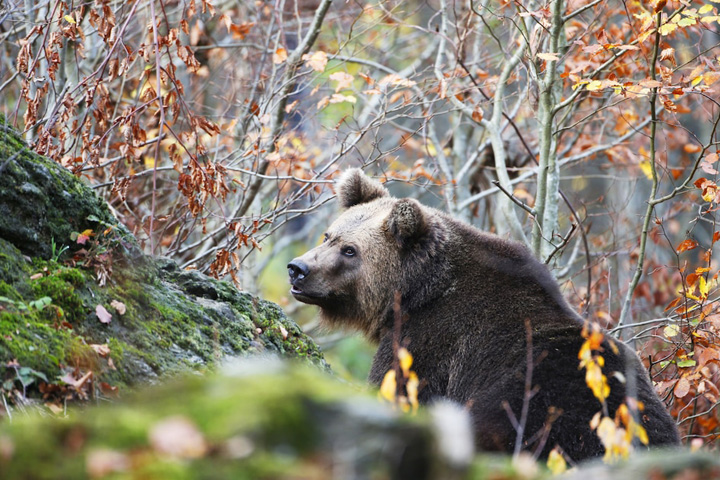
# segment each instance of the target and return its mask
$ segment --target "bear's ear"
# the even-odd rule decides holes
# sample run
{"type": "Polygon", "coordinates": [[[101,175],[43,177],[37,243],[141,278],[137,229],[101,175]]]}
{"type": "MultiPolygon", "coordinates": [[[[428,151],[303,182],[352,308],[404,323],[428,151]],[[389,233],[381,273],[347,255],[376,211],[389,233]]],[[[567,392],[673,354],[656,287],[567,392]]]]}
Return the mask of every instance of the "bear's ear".
{"type": "Polygon", "coordinates": [[[369,178],[360,169],[354,168],[344,172],[337,183],[336,189],[341,208],[346,209],[359,204],[366,203],[381,197],[389,196],[387,189],[380,183],[369,178]]]}
{"type": "Polygon", "coordinates": [[[405,198],[398,200],[393,207],[391,212],[387,220],[387,227],[388,231],[396,240],[401,247],[406,247],[415,243],[428,233],[429,228],[426,217],[418,203],[414,200],[405,198]]]}

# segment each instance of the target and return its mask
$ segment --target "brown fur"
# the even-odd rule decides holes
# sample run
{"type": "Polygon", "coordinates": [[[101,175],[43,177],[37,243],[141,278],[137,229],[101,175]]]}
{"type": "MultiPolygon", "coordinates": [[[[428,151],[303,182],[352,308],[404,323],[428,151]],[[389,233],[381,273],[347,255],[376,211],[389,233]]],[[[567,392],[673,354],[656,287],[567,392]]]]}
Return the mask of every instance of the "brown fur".
{"type": "MultiPolygon", "coordinates": [[[[419,399],[426,403],[443,396],[469,407],[475,425],[477,446],[486,450],[512,451],[516,435],[502,404],[506,401],[517,417],[522,409],[526,366],[525,320],[531,321],[533,340],[533,384],[539,390],[530,403],[530,413],[523,438],[528,450],[539,448],[544,456],[557,444],[575,461],[603,454],[603,447],[588,423],[602,407],[585,383],[583,371],[578,369],[577,355],[584,340],[580,334],[583,320],[566,304],[554,279],[524,246],[483,232],[413,200],[392,198],[382,185],[365,177],[359,169],[345,172],[338,186],[339,202],[348,209],[328,228],[326,242],[290,263],[292,293],[298,300],[320,306],[321,317],[327,324],[357,328],[379,344],[369,379],[377,385],[392,365],[393,292],[401,292],[402,308],[408,319],[402,326],[402,341],[415,357],[414,368],[425,384],[419,399]],[[532,437],[545,427],[550,409],[564,412],[551,426],[546,445],[530,444],[532,437]]],[[[654,391],[647,374],[636,355],[626,345],[615,342],[618,354],[606,339],[604,345],[605,373],[610,380],[611,395],[607,402],[612,415],[625,398],[625,387],[612,372],[620,372],[634,381],[636,397],[646,405],[641,416],[652,445],[679,444],[678,433],[674,423],[654,391]]]]}

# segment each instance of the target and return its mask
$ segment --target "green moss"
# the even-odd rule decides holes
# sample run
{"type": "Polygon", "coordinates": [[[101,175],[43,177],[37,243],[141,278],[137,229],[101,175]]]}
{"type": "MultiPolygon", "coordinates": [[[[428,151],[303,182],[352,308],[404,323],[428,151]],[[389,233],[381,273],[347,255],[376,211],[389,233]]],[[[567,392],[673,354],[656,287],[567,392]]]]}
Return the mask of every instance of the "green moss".
{"type": "Polygon", "coordinates": [[[0,352],[2,352],[4,361],[15,360],[21,365],[42,373],[49,379],[56,379],[60,374],[62,365],[81,362],[86,363],[95,354],[67,329],[59,329],[48,323],[39,315],[34,312],[25,313],[13,312],[7,310],[0,312],[0,352]]]}
{"type": "Polygon", "coordinates": [[[14,359],[55,381],[64,365],[78,368],[83,374],[92,369],[94,381],[131,386],[165,375],[211,368],[221,358],[260,350],[311,359],[314,363],[325,366],[319,350],[280,310],[235,289],[231,284],[211,279],[196,271],[181,271],[172,260],[144,257],[135,241],[110,213],[107,205],[79,180],[59,165],[32,152],[16,133],[0,124],[0,162],[4,169],[0,179],[0,295],[6,299],[0,306],[3,317],[0,326],[0,375],[8,373],[7,362],[14,359]],[[64,245],[76,253],[83,247],[84,263],[111,267],[112,273],[105,286],[98,286],[93,270],[58,263],[54,257],[64,245]],[[93,228],[97,234],[83,246],[71,241],[71,233],[93,228]],[[100,357],[92,347],[107,344],[110,351],[106,358],[100,357]],[[101,306],[112,316],[107,322],[95,313],[101,306]],[[109,226],[113,227],[108,235],[100,234],[109,226]]]}
{"type": "Polygon", "coordinates": [[[62,308],[66,320],[72,323],[76,324],[84,320],[87,315],[88,309],[84,304],[83,301],[77,293],[77,289],[83,284],[76,285],[71,282],[83,277],[76,271],[79,275],[70,274],[65,267],[65,273],[61,270],[46,276],[30,281],[33,293],[37,298],[44,297],[50,297],[54,304],[62,308]],[[73,281],[68,281],[69,277],[73,281]]]}
{"type": "Polygon", "coordinates": [[[373,398],[369,398],[317,371],[295,366],[272,364],[271,372],[257,373],[260,363],[239,365],[227,376],[191,377],[136,394],[122,402],[81,411],[70,409],[68,417],[63,419],[28,416],[0,426],[0,445],[12,446],[11,453],[0,454],[0,470],[10,478],[88,478],[90,461],[99,452],[110,452],[127,461],[112,478],[188,478],[201,479],[326,478],[331,466],[347,468],[347,476],[366,478],[418,478],[397,472],[399,457],[409,451],[428,468],[431,437],[426,428],[427,420],[422,415],[409,419],[399,418],[373,398]],[[187,427],[201,439],[200,447],[177,459],[164,452],[156,439],[188,441],[189,435],[179,435],[178,425],[187,427]]]}

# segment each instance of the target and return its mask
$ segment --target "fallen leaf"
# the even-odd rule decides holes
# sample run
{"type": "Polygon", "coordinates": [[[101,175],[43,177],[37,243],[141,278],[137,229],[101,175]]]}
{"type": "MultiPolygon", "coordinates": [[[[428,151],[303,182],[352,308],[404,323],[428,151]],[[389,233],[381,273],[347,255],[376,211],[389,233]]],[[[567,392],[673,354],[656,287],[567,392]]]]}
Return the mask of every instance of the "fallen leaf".
{"type": "Polygon", "coordinates": [[[126,454],[118,451],[102,448],[92,450],[87,453],[86,462],[86,471],[91,478],[101,478],[113,473],[126,471],[130,466],[130,462],[126,454]]]}
{"type": "Polygon", "coordinates": [[[98,318],[101,323],[108,324],[111,322],[112,318],[111,314],[105,309],[106,308],[99,304],[96,307],[95,312],[98,318]]]}
{"type": "Polygon", "coordinates": [[[84,385],[92,376],[93,372],[89,371],[79,379],[74,378],[71,373],[67,373],[67,374],[60,378],[61,381],[79,391],[84,385]]]}
{"type": "Polygon", "coordinates": [[[94,233],[92,229],[87,229],[79,234],[78,233],[76,242],[83,245],[87,242],[94,233]]]}
{"type": "Polygon", "coordinates": [[[207,450],[207,445],[203,435],[189,419],[181,416],[176,416],[167,418],[155,424],[149,431],[149,441],[155,451],[159,453],[167,455],[174,458],[187,459],[203,457],[207,450]]]}
{"type": "Polygon", "coordinates": [[[126,307],[125,304],[117,300],[111,300],[110,305],[116,310],[118,314],[123,315],[124,315],[126,311],[126,307]]]}
{"type": "Polygon", "coordinates": [[[51,412],[57,415],[58,415],[64,412],[63,407],[57,404],[53,403],[46,403],[45,405],[47,408],[51,410],[51,412]]]}
{"type": "Polygon", "coordinates": [[[110,353],[110,349],[108,345],[106,344],[90,344],[90,347],[97,353],[102,357],[106,357],[110,353]]]}

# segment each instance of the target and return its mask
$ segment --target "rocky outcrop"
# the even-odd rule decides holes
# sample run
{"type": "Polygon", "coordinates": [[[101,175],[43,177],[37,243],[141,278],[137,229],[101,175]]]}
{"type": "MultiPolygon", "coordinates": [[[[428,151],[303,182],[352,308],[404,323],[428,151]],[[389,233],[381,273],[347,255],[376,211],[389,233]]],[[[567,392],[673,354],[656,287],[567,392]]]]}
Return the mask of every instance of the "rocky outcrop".
{"type": "Polygon", "coordinates": [[[68,399],[110,394],[120,387],[140,384],[168,374],[207,369],[223,358],[266,351],[303,360],[327,368],[320,351],[311,339],[274,304],[237,290],[234,286],[193,271],[182,270],[171,260],[143,255],[132,235],[114,218],[105,202],[83,183],[59,165],[33,153],[12,129],[0,124],[0,366],[2,395],[15,401],[42,396],[47,404],[63,405],[68,399]]]}

